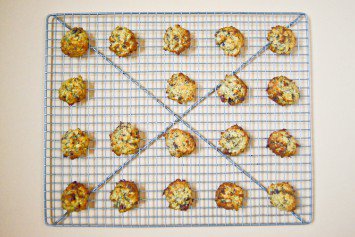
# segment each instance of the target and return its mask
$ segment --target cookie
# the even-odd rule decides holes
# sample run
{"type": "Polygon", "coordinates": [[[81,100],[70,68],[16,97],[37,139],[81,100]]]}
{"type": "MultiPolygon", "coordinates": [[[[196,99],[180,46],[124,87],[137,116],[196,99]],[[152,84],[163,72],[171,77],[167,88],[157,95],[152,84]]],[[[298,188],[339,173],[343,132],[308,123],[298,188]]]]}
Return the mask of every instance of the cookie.
{"type": "Polygon", "coordinates": [[[130,123],[119,122],[121,123],[118,126],[110,135],[111,144],[112,150],[117,156],[134,154],[138,152],[140,139],[139,131],[135,126],[130,123]]]}
{"type": "Polygon", "coordinates": [[[269,137],[267,143],[267,147],[275,154],[283,158],[284,157],[289,157],[296,154],[297,147],[299,146],[297,142],[293,136],[289,134],[289,132],[285,130],[287,129],[283,129],[281,130],[272,132],[269,137]]]}
{"type": "Polygon", "coordinates": [[[190,32],[179,25],[178,24],[173,27],[169,27],[166,31],[163,40],[163,49],[167,51],[172,52],[178,55],[190,47],[191,43],[191,41],[190,32]]]}
{"type": "Polygon", "coordinates": [[[89,201],[89,195],[90,193],[87,187],[83,184],[82,184],[75,181],[71,183],[67,186],[67,187],[63,192],[61,196],[61,200],[62,206],[63,209],[69,212],[78,212],[87,209],[88,199],[89,201]]]}
{"type": "Polygon", "coordinates": [[[196,146],[195,140],[191,134],[185,131],[178,129],[171,129],[170,131],[165,134],[166,145],[168,148],[170,155],[176,157],[180,157],[185,156],[190,154],[195,150],[196,146]]]}
{"type": "Polygon", "coordinates": [[[223,103],[226,102],[231,105],[236,105],[243,102],[245,99],[247,95],[248,88],[246,85],[238,76],[234,75],[226,75],[225,80],[221,81],[221,85],[217,91],[217,93],[223,103]]]}
{"type": "Polygon", "coordinates": [[[243,205],[244,193],[243,189],[237,185],[233,183],[229,182],[225,182],[220,185],[217,190],[215,196],[215,200],[218,207],[223,208],[227,210],[233,210],[238,211],[241,206],[243,205]]]}
{"type": "Polygon", "coordinates": [[[65,33],[61,40],[61,49],[64,54],[70,57],[79,57],[85,54],[87,51],[89,47],[89,40],[87,32],[80,27],[75,27],[65,33]]]}
{"type": "Polygon", "coordinates": [[[183,180],[178,179],[171,183],[170,183],[168,187],[164,190],[163,195],[165,195],[166,199],[167,200],[169,204],[169,208],[176,210],[185,211],[189,209],[189,208],[192,204],[193,200],[192,195],[192,191],[188,183],[184,180],[183,180]]]}
{"type": "Polygon", "coordinates": [[[74,77],[62,82],[61,86],[59,90],[59,99],[65,102],[70,106],[85,99],[86,98],[87,90],[87,86],[86,81],[85,83],[80,75],[78,77],[74,77]]]}
{"type": "Polygon", "coordinates": [[[131,181],[120,180],[116,185],[115,188],[111,191],[110,198],[110,199],[113,203],[115,208],[118,208],[119,212],[122,213],[126,212],[138,206],[139,198],[139,191],[135,183],[131,181]]]}
{"type": "Polygon", "coordinates": [[[78,128],[74,130],[70,129],[65,133],[61,139],[62,151],[64,157],[68,157],[71,159],[75,159],[81,156],[86,156],[89,144],[89,136],[78,128]]]}
{"type": "Polygon", "coordinates": [[[225,154],[233,156],[236,156],[241,153],[245,151],[249,143],[249,136],[242,128],[237,125],[234,125],[225,131],[221,133],[221,137],[219,141],[219,145],[221,146],[221,151],[225,154]]]}
{"type": "Polygon", "coordinates": [[[125,27],[117,26],[112,32],[110,37],[109,38],[110,45],[109,49],[118,56],[121,57],[125,57],[136,51],[138,47],[138,43],[136,38],[133,32],[127,28],[125,27]]]}
{"type": "Polygon", "coordinates": [[[197,86],[195,81],[190,79],[188,76],[182,73],[176,73],[178,74],[173,74],[169,80],[168,81],[166,92],[169,99],[176,101],[180,104],[185,104],[191,101],[195,100],[197,91],[197,86]]]}
{"type": "Polygon", "coordinates": [[[271,204],[281,210],[287,211],[290,212],[295,210],[296,208],[296,199],[295,192],[293,188],[290,184],[286,182],[281,182],[283,183],[272,184],[268,187],[267,191],[269,195],[271,204]]]}
{"type": "Polygon", "coordinates": [[[241,49],[244,45],[244,37],[242,33],[239,30],[232,26],[227,26],[229,27],[224,27],[218,30],[215,34],[216,45],[217,45],[223,50],[226,55],[232,56],[236,56],[240,53],[241,49]]]}
{"type": "Polygon", "coordinates": [[[300,95],[299,89],[295,83],[295,82],[291,80],[284,76],[278,76],[280,77],[275,77],[269,81],[267,90],[268,96],[269,98],[278,104],[283,106],[286,105],[290,105],[295,104],[298,102],[300,95]]]}
{"type": "Polygon", "coordinates": [[[271,28],[271,29],[268,33],[267,39],[270,43],[269,49],[273,52],[277,54],[290,54],[292,50],[296,45],[296,39],[295,35],[292,30],[289,29],[283,26],[281,26],[277,25],[277,26],[271,28]]]}

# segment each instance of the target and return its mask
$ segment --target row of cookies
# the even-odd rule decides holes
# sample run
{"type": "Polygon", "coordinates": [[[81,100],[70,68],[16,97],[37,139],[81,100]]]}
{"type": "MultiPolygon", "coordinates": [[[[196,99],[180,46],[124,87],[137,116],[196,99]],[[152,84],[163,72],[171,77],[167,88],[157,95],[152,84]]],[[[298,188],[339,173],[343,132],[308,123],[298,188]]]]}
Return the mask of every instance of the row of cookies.
{"type": "MultiPolygon", "coordinates": [[[[270,80],[266,90],[269,98],[281,106],[295,104],[298,102],[300,95],[299,89],[295,82],[284,76],[278,76],[270,80]]],[[[172,76],[167,82],[166,94],[168,98],[181,104],[185,104],[196,99],[197,87],[195,81],[190,79],[188,76],[182,73],[172,74],[172,76]]],[[[227,103],[230,105],[236,105],[242,103],[246,99],[248,88],[245,82],[236,75],[226,75],[225,79],[221,81],[217,91],[217,93],[223,103],[227,103]]],[[[59,93],[59,99],[65,102],[70,106],[85,99],[87,92],[87,82],[82,79],[81,74],[77,77],[74,77],[62,82],[58,91],[59,93]]]]}
{"type": "MultiPolygon", "coordinates": [[[[113,203],[113,205],[121,214],[137,207],[140,201],[139,190],[136,184],[132,181],[120,180],[110,194],[110,199],[113,203]]],[[[193,191],[187,181],[178,179],[168,185],[168,186],[163,192],[170,209],[182,211],[187,211],[194,202],[193,191]]],[[[61,195],[62,208],[69,212],[78,212],[87,209],[89,199],[90,191],[84,184],[74,181],[68,185],[61,195]]],[[[217,207],[237,211],[242,207],[245,196],[245,190],[236,184],[231,182],[225,182],[219,186],[215,193],[215,200],[217,207]]],[[[267,190],[271,204],[281,210],[288,211],[294,211],[296,207],[296,199],[295,192],[292,186],[286,182],[271,184],[267,190]]]]}
{"type": "MultiPolygon", "coordinates": [[[[136,154],[139,150],[140,137],[138,128],[130,123],[120,122],[116,129],[110,134],[111,148],[114,153],[118,156],[136,154]]],[[[219,149],[225,154],[231,156],[236,156],[245,151],[248,147],[250,138],[248,134],[244,129],[237,125],[234,125],[222,132],[219,142],[220,147],[219,149]]],[[[196,149],[196,143],[194,138],[189,132],[178,129],[171,129],[164,135],[166,146],[171,156],[178,158],[189,155],[196,149]]],[[[70,129],[65,133],[61,139],[62,152],[64,157],[68,157],[71,159],[75,159],[86,155],[89,145],[90,140],[87,133],[78,128],[76,129],[70,129]]],[[[295,155],[297,150],[298,144],[296,140],[285,128],[271,133],[267,141],[267,147],[275,154],[281,157],[289,157],[295,155]]]]}
{"type": "MultiPolygon", "coordinates": [[[[197,87],[195,81],[190,79],[188,76],[182,73],[178,73],[172,75],[168,82],[166,91],[168,98],[176,101],[181,104],[184,104],[195,99],[197,87]]],[[[274,78],[269,82],[267,90],[269,97],[277,103],[281,105],[294,104],[298,101],[299,95],[299,90],[296,84],[291,80],[284,76],[279,76],[274,78]]],[[[61,48],[63,53],[71,57],[78,57],[85,54],[89,47],[89,39],[87,34],[81,27],[74,27],[64,35],[61,41],[61,48]]],[[[226,75],[226,78],[222,81],[218,90],[218,94],[223,102],[227,102],[232,105],[244,102],[248,88],[244,82],[235,75],[226,75]]],[[[124,27],[118,26],[113,30],[109,38],[110,44],[110,50],[114,52],[121,57],[127,56],[137,49],[138,45],[137,41],[132,31],[124,27]]],[[[296,38],[293,32],[288,28],[281,26],[273,27],[268,34],[269,46],[270,50],[278,54],[289,54],[296,43],[296,38]]],[[[226,54],[235,56],[239,54],[240,50],[244,43],[244,38],[239,30],[231,26],[222,28],[215,33],[216,44],[220,46],[226,54]]],[[[179,25],[167,28],[164,38],[164,49],[179,54],[190,46],[190,32],[179,25]]],[[[71,78],[63,82],[59,91],[59,98],[71,105],[85,98],[86,94],[86,84],[80,75],[76,78],[71,78]]]]}
{"type": "MultiPolygon", "coordinates": [[[[136,36],[130,29],[118,25],[111,33],[109,40],[110,44],[109,49],[120,57],[126,57],[138,49],[138,42],[136,36]]],[[[87,33],[82,27],[75,27],[66,32],[61,41],[61,49],[64,54],[70,57],[79,57],[85,54],[89,47],[89,38],[87,33]]],[[[215,34],[215,38],[216,44],[223,50],[226,55],[233,56],[237,56],[240,52],[244,44],[245,39],[242,33],[236,28],[232,26],[220,28],[215,34]]],[[[267,39],[270,43],[269,48],[272,52],[279,54],[289,54],[296,45],[296,38],[293,31],[283,26],[276,25],[268,32],[267,39]]],[[[177,25],[168,28],[165,33],[163,39],[163,49],[178,55],[190,47],[191,43],[191,35],[189,31],[177,24],[177,25]]]]}

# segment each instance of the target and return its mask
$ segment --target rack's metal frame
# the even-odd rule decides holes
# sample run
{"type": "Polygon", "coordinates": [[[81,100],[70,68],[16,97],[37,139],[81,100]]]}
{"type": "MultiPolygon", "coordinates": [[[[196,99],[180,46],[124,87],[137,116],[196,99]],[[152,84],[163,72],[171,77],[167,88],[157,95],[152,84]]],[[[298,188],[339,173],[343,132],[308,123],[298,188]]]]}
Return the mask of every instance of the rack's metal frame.
{"type": "MultiPolygon", "coordinates": [[[[311,121],[310,84],[310,65],[309,48],[308,17],[303,13],[268,13],[214,12],[215,13],[191,12],[187,13],[181,12],[164,12],[150,13],[132,12],[130,13],[63,13],[51,14],[47,16],[46,35],[45,80],[44,131],[44,195],[45,223],[51,226],[110,226],[133,227],[189,226],[215,226],[222,225],[226,226],[243,225],[288,225],[307,224],[312,221],[313,211],[312,195],[313,191],[312,184],[312,154],[311,121]],[[306,104],[301,106],[307,110],[304,113],[309,117],[306,119],[308,136],[309,152],[307,156],[309,162],[305,164],[311,168],[305,172],[310,178],[309,183],[307,188],[310,192],[309,208],[310,212],[306,214],[307,217],[305,221],[300,214],[292,212],[295,221],[275,222],[257,222],[252,220],[248,223],[236,221],[228,223],[213,223],[213,216],[210,223],[152,224],[118,224],[80,223],[83,219],[79,216],[79,223],[75,223],[65,224],[64,220],[68,217],[68,213],[63,213],[59,216],[48,217],[48,214],[52,208],[47,203],[54,200],[48,200],[49,195],[55,195],[52,189],[48,189],[48,185],[54,185],[49,181],[48,177],[57,175],[51,171],[51,164],[49,161],[52,157],[48,155],[48,151],[52,149],[52,145],[53,139],[47,135],[53,136],[51,128],[55,123],[51,119],[57,115],[52,113],[53,107],[53,97],[47,93],[52,93],[56,90],[48,87],[48,83],[53,83],[48,80],[48,75],[58,73],[50,71],[50,67],[58,65],[53,62],[53,57],[58,56],[48,52],[55,47],[49,47],[49,42],[59,39],[49,39],[49,34],[54,32],[49,28],[50,20],[55,20],[57,25],[58,24],[70,30],[71,26],[66,23],[65,18],[67,16],[76,17],[89,16],[106,16],[108,15],[118,16],[147,15],[172,15],[173,23],[175,15],[182,18],[187,15],[203,15],[207,18],[212,16],[212,22],[214,15],[265,15],[278,16],[283,15],[287,16],[296,15],[296,18],[288,23],[286,27],[291,27],[296,24],[302,19],[304,20],[306,34],[305,45],[300,47],[306,47],[305,59],[307,78],[307,85],[306,87],[308,99],[306,104]]],[[[240,173],[246,176],[263,191],[266,191],[265,185],[252,176],[254,175],[245,169],[232,158],[222,153],[211,139],[205,137],[199,130],[194,128],[185,118],[190,112],[213,94],[220,87],[219,83],[202,96],[199,96],[198,100],[186,109],[183,113],[175,112],[171,105],[167,105],[160,97],[151,92],[152,88],[148,88],[139,81],[131,76],[129,71],[124,70],[109,56],[101,52],[98,47],[91,45],[90,48],[98,57],[102,59],[116,70],[133,86],[137,87],[173,116],[174,120],[153,138],[146,141],[146,144],[140,149],[138,153],[129,157],[115,169],[107,175],[104,180],[96,183],[91,192],[96,193],[118,173],[125,167],[129,165],[132,160],[139,156],[161,138],[165,132],[175,125],[181,122],[200,139],[205,142],[231,165],[235,167],[240,173]]],[[[249,56],[238,68],[232,71],[232,73],[239,73],[261,55],[262,55],[269,45],[267,42],[257,51],[249,56]]],[[[60,115],[62,120],[65,114],[62,110],[60,115]]],[[[64,69],[66,64],[62,62],[60,67],[64,69]]],[[[69,66],[74,67],[73,61],[70,61],[69,66]]],[[[77,117],[86,116],[78,112],[77,117]]],[[[63,77],[65,72],[58,72],[63,77]]],[[[148,61],[147,65],[155,63],[148,61]]],[[[296,114],[292,110],[289,114],[296,114]]],[[[66,124],[61,120],[62,126],[66,124]]],[[[299,65],[296,71],[301,69],[299,65]]],[[[70,120],[72,116],[69,111],[70,120]]],[[[136,72],[143,72],[143,69],[136,72]]],[[[148,214],[147,218],[152,217],[148,214]]],[[[81,170],[81,165],[78,165],[81,170]]],[[[96,58],[96,65],[98,61],[96,58]]]]}

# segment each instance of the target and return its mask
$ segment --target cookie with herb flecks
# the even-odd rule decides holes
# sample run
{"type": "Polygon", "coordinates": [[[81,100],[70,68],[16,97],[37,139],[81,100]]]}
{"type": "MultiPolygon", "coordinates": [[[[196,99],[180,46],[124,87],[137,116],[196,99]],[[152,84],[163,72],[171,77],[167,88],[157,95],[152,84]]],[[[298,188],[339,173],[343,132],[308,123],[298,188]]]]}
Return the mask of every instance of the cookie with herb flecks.
{"type": "Polygon", "coordinates": [[[232,56],[236,56],[240,53],[241,49],[244,45],[244,37],[242,33],[239,30],[232,26],[227,26],[229,27],[224,27],[220,29],[215,33],[215,37],[216,43],[223,51],[226,55],[232,56]]]}
{"type": "Polygon", "coordinates": [[[139,191],[137,186],[134,182],[130,181],[122,180],[116,184],[115,188],[111,191],[110,198],[114,205],[114,207],[118,208],[119,212],[122,213],[126,212],[138,206],[139,198],[139,191]]]}
{"type": "Polygon", "coordinates": [[[163,49],[167,51],[172,52],[178,55],[190,47],[191,43],[191,39],[190,32],[179,25],[178,24],[176,25],[168,28],[165,33],[163,39],[163,49]]]}
{"type": "Polygon", "coordinates": [[[281,182],[281,183],[272,184],[268,187],[267,191],[269,195],[271,204],[281,210],[287,211],[290,212],[295,210],[296,208],[296,199],[295,192],[293,188],[289,183],[285,182],[281,182]]]}
{"type": "Polygon", "coordinates": [[[221,137],[219,141],[219,145],[221,146],[221,151],[225,154],[233,156],[236,156],[245,151],[249,143],[249,136],[245,130],[237,125],[234,125],[223,132],[221,133],[221,137]]]}
{"type": "Polygon", "coordinates": [[[88,199],[89,201],[89,195],[90,193],[87,187],[83,184],[82,184],[75,181],[71,183],[67,186],[67,187],[63,192],[61,196],[61,200],[62,206],[63,209],[69,212],[78,212],[87,209],[88,199]]]}
{"type": "Polygon", "coordinates": [[[163,195],[165,195],[166,199],[167,200],[169,204],[169,208],[176,210],[185,211],[189,209],[193,202],[192,194],[192,190],[187,181],[178,179],[171,183],[170,183],[168,187],[164,190],[163,195]]]}
{"type": "Polygon", "coordinates": [[[196,146],[195,140],[191,134],[185,131],[178,129],[172,129],[165,134],[166,145],[168,148],[170,155],[176,157],[180,158],[178,157],[186,156],[190,154],[195,150],[196,146]]]}
{"type": "Polygon", "coordinates": [[[87,33],[83,28],[79,27],[75,27],[65,33],[61,40],[61,49],[64,54],[70,57],[79,57],[83,55],[88,51],[89,45],[89,38],[87,33]]]}
{"type": "Polygon", "coordinates": [[[62,151],[64,157],[68,157],[71,159],[75,159],[81,156],[86,156],[90,140],[86,132],[82,131],[78,128],[76,129],[70,129],[65,133],[61,139],[62,151]]]}
{"type": "Polygon", "coordinates": [[[172,100],[176,101],[180,104],[186,104],[191,101],[195,100],[197,92],[197,86],[195,81],[190,79],[188,76],[182,73],[176,73],[178,74],[173,74],[169,80],[168,81],[167,90],[166,88],[167,97],[172,100]]]}
{"type": "Polygon", "coordinates": [[[223,103],[227,102],[230,105],[236,105],[242,103],[245,99],[247,95],[248,88],[244,81],[239,78],[238,76],[234,75],[226,75],[225,79],[221,82],[221,85],[217,91],[217,93],[223,103]]]}
{"type": "Polygon", "coordinates": [[[138,152],[140,139],[139,131],[137,127],[130,123],[120,122],[120,123],[117,127],[110,135],[111,144],[112,150],[117,156],[134,154],[138,152]]]}
{"type": "Polygon", "coordinates": [[[117,26],[112,32],[109,38],[110,45],[109,49],[113,52],[118,56],[120,57],[124,57],[128,56],[138,49],[138,42],[133,32],[127,28],[121,26],[117,26]]]}
{"type": "Polygon", "coordinates": [[[277,54],[290,54],[292,50],[296,45],[296,37],[292,30],[289,29],[283,26],[278,25],[276,26],[271,28],[271,29],[268,33],[267,39],[270,43],[269,49],[273,52],[277,54]]]}
{"type": "Polygon", "coordinates": [[[234,183],[229,182],[225,182],[220,185],[217,190],[215,196],[215,200],[218,207],[223,208],[227,210],[233,210],[238,211],[241,206],[243,205],[244,193],[243,189],[239,186],[234,183]]]}
{"type": "Polygon", "coordinates": [[[296,140],[286,129],[282,129],[282,130],[275,131],[271,133],[268,139],[267,143],[267,147],[275,154],[283,158],[284,157],[289,157],[296,154],[297,150],[298,144],[296,140]]]}

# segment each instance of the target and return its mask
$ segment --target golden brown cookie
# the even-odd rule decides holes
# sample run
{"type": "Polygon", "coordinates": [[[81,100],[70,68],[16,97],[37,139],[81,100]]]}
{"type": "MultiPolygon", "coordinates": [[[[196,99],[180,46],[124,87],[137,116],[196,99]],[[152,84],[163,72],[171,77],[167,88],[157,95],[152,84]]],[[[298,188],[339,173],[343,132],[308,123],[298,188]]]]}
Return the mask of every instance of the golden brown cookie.
{"type": "Polygon", "coordinates": [[[171,129],[170,131],[165,134],[166,145],[168,148],[169,152],[171,156],[178,157],[185,156],[190,154],[195,150],[196,146],[195,140],[191,134],[185,131],[178,129],[171,129]]]}
{"type": "Polygon", "coordinates": [[[63,82],[62,82],[61,86],[59,90],[59,99],[65,102],[70,106],[85,99],[86,97],[87,92],[87,88],[86,81],[85,83],[80,75],[77,77],[71,78],[63,82]]]}
{"type": "Polygon", "coordinates": [[[140,139],[139,130],[135,126],[130,123],[119,122],[121,123],[118,126],[110,135],[111,144],[112,150],[117,156],[134,154],[138,152],[140,139]]]}
{"type": "Polygon", "coordinates": [[[139,198],[139,191],[135,183],[131,181],[128,181],[122,180],[117,183],[115,187],[111,192],[110,196],[110,200],[114,203],[114,207],[118,209],[120,213],[123,213],[128,211],[138,206],[139,198]]]}
{"type": "Polygon", "coordinates": [[[221,151],[225,154],[233,156],[236,156],[241,153],[245,151],[249,143],[249,139],[250,139],[247,133],[242,128],[237,125],[234,125],[225,131],[221,133],[221,137],[219,141],[219,145],[221,146],[221,151]]]}
{"type": "Polygon", "coordinates": [[[62,208],[65,210],[69,212],[78,212],[87,209],[88,199],[89,201],[89,195],[90,193],[87,187],[83,184],[82,184],[75,181],[71,183],[67,186],[67,187],[63,192],[61,196],[62,208]]]}
{"type": "Polygon", "coordinates": [[[85,54],[87,51],[89,47],[89,40],[88,35],[84,29],[80,27],[75,27],[65,33],[61,40],[61,49],[64,54],[70,57],[79,57],[85,54]]]}
{"type": "Polygon", "coordinates": [[[244,193],[243,189],[234,183],[228,182],[224,182],[226,183],[222,183],[216,191],[215,200],[218,207],[223,208],[229,210],[234,210],[238,211],[241,206],[243,205],[244,193]]]}
{"type": "Polygon", "coordinates": [[[166,31],[163,40],[163,49],[167,51],[172,52],[178,55],[188,48],[189,48],[191,43],[190,32],[179,25],[178,24],[173,27],[169,27],[166,31]]]}
{"type": "Polygon", "coordinates": [[[176,73],[178,74],[173,74],[169,80],[168,81],[166,92],[169,99],[176,101],[180,104],[185,104],[191,101],[195,100],[197,91],[197,86],[195,81],[190,79],[188,76],[182,73],[176,73]]]}
{"type": "Polygon", "coordinates": [[[299,146],[297,142],[293,136],[289,134],[289,132],[285,129],[281,129],[283,130],[275,131],[270,134],[270,135],[267,142],[267,147],[275,154],[283,158],[284,157],[289,157],[296,154],[297,147],[299,146]]]}
{"type": "Polygon", "coordinates": [[[169,208],[176,210],[185,211],[189,209],[189,208],[192,204],[193,200],[192,195],[192,191],[188,183],[184,180],[183,180],[178,179],[171,183],[170,183],[168,187],[164,190],[163,195],[165,195],[167,200],[169,204],[169,208]]]}
{"type": "Polygon", "coordinates": [[[240,53],[241,49],[244,45],[244,37],[242,33],[239,30],[232,26],[227,26],[229,27],[224,27],[218,30],[215,34],[216,44],[223,50],[226,55],[235,56],[236,56],[240,53]]]}
{"type": "Polygon", "coordinates": [[[133,32],[127,28],[125,27],[117,26],[112,32],[110,38],[109,36],[110,45],[109,49],[113,52],[118,56],[121,57],[125,57],[136,51],[138,47],[138,43],[136,38],[133,32]]]}
{"type": "Polygon", "coordinates": [[[295,82],[291,80],[284,76],[278,76],[280,77],[275,77],[271,80],[269,81],[267,90],[268,96],[269,98],[278,104],[283,106],[286,105],[290,105],[295,104],[298,102],[300,95],[299,89],[295,83],[295,82]]]}
{"type": "Polygon", "coordinates": [[[277,25],[277,26],[271,28],[271,29],[268,33],[267,39],[270,43],[269,49],[273,52],[277,54],[289,54],[296,45],[296,38],[292,30],[289,29],[283,26],[281,26],[277,25]]]}
{"type": "Polygon", "coordinates": [[[283,183],[272,184],[268,187],[267,191],[269,195],[271,204],[281,210],[287,211],[290,212],[295,210],[296,208],[296,199],[295,192],[293,188],[290,184],[286,182],[281,182],[283,183]]]}
{"type": "Polygon", "coordinates": [[[217,91],[218,95],[220,98],[222,102],[226,102],[231,105],[235,105],[243,102],[245,99],[247,95],[248,88],[246,85],[238,76],[234,75],[226,75],[225,80],[221,81],[221,85],[217,91]]]}
{"type": "Polygon", "coordinates": [[[77,158],[81,156],[86,156],[89,144],[89,136],[78,128],[77,129],[73,129],[75,130],[70,129],[65,133],[61,139],[62,148],[62,152],[64,157],[69,157],[70,159],[74,159],[77,158]]]}

